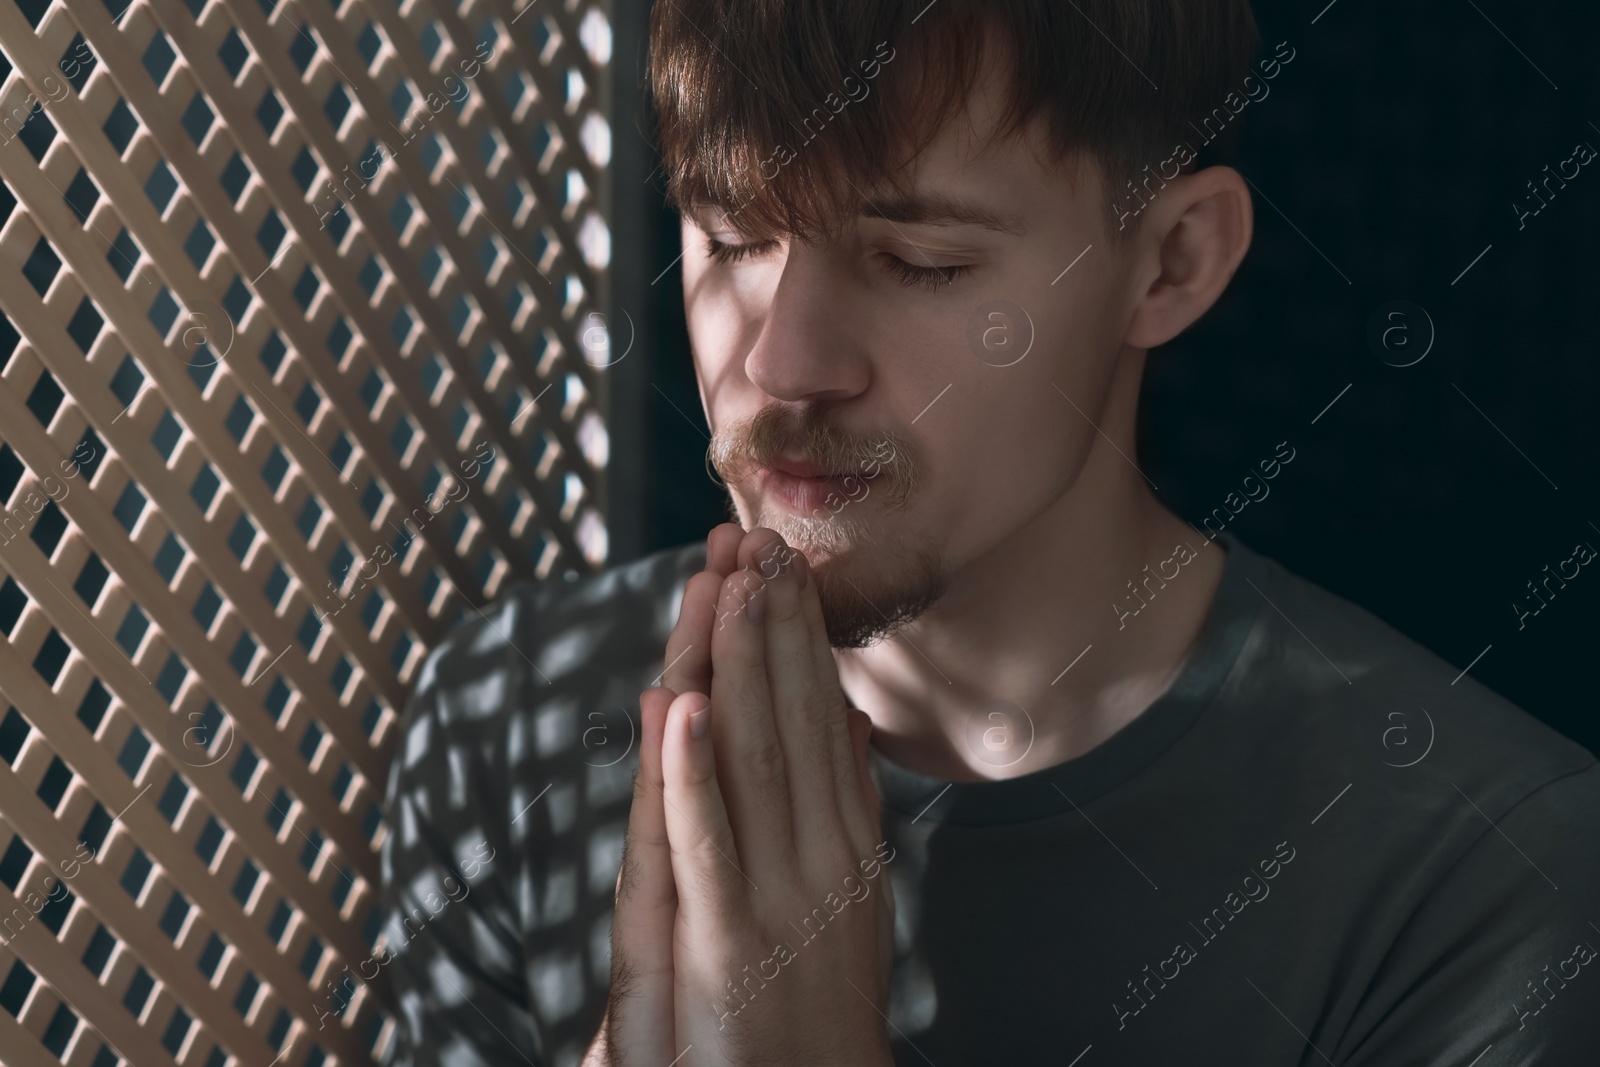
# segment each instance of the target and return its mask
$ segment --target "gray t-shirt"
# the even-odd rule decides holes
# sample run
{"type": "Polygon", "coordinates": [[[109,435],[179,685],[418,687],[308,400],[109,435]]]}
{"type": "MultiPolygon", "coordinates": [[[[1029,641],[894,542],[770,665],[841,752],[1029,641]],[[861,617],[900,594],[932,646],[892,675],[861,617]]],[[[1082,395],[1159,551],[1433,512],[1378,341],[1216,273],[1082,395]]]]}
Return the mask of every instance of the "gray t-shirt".
{"type": "MultiPolygon", "coordinates": [[[[916,775],[875,756],[898,910],[891,1022],[899,1065],[1241,1063],[1264,1065],[1580,1064],[1600,1061],[1600,772],[1592,756],[1359,607],[1293,574],[1224,531],[1225,571],[1195,649],[1168,690],[1135,720],[1085,756],[1013,780],[953,784],[916,775]]],[[[613,891],[631,796],[638,692],[657,681],[686,580],[705,562],[701,542],[578,580],[519,584],[430,654],[408,709],[388,793],[392,826],[383,857],[401,1027],[397,1064],[577,1064],[605,1010],[613,891]]]]}

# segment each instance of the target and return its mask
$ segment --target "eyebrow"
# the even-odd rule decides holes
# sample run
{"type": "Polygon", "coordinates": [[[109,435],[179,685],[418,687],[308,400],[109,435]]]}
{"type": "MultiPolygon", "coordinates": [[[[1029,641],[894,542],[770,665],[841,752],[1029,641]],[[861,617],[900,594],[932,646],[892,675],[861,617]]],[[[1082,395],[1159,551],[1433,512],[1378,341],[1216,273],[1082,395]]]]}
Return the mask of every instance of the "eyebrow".
{"type": "Polygon", "coordinates": [[[1025,232],[1024,220],[1018,215],[997,213],[972,203],[939,194],[926,194],[909,198],[893,197],[868,198],[861,217],[882,219],[888,222],[938,226],[975,226],[1018,237],[1025,232]]]}

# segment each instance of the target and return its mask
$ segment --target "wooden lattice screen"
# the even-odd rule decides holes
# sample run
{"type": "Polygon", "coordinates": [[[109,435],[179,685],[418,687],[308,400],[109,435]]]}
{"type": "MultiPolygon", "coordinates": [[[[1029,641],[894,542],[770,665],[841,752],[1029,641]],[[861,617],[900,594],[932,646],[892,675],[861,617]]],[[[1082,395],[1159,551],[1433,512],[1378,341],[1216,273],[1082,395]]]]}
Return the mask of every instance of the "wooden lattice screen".
{"type": "Polygon", "coordinates": [[[518,578],[596,567],[605,560],[607,300],[610,20],[587,0],[80,0],[0,0],[0,499],[0,1062],[13,1066],[363,1064],[383,1055],[394,1033],[380,982],[356,988],[349,976],[385,937],[376,898],[387,760],[407,686],[426,650],[452,622],[518,578]]]}

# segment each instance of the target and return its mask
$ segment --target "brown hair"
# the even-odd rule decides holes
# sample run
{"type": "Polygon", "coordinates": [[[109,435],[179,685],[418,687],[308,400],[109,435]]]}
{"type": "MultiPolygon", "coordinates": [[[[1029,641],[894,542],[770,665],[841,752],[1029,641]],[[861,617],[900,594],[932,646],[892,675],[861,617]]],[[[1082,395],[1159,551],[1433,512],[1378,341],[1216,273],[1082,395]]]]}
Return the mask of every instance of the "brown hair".
{"type": "MultiPolygon", "coordinates": [[[[1133,225],[1118,233],[1116,205],[1127,182],[1172,156],[1175,142],[1192,137],[1191,117],[1208,111],[1241,84],[1260,44],[1248,0],[795,0],[658,0],[650,17],[649,76],[669,204],[679,209],[710,202],[736,215],[738,230],[753,237],[791,235],[813,240],[854,217],[872,188],[906,191],[900,170],[965,102],[979,73],[986,39],[1012,59],[1009,101],[997,136],[1017,132],[1036,114],[1043,117],[1053,161],[1079,151],[1098,161],[1113,240],[1133,233],[1133,225]]],[[[1235,122],[1220,145],[1225,152],[1239,125],[1235,122]]]]}

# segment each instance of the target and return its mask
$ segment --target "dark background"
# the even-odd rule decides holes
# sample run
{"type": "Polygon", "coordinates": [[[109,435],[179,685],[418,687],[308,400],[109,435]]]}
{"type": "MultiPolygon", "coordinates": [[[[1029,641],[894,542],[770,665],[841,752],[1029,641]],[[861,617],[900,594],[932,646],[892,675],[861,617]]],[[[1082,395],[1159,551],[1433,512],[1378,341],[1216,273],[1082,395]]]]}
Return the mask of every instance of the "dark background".
{"type": "MultiPolygon", "coordinates": [[[[1512,601],[1536,607],[1524,584],[1571,556],[1579,541],[1600,548],[1596,238],[1600,238],[1600,158],[1590,163],[1520,232],[1512,202],[1532,202],[1526,184],[1570,157],[1581,140],[1600,150],[1600,19],[1594,4],[1477,0],[1256,2],[1265,55],[1286,40],[1298,55],[1243,114],[1238,166],[1255,187],[1255,243],[1229,290],[1199,325],[1151,356],[1142,399],[1139,461],[1173,511],[1197,524],[1285,439],[1297,450],[1262,502],[1248,505],[1228,526],[1254,549],[1373,612],[1449,661],[1473,676],[1581,743],[1600,752],[1600,705],[1595,696],[1600,566],[1587,566],[1519,631],[1512,601]],[[1369,320],[1394,299],[1422,306],[1437,332],[1431,353],[1412,367],[1387,366],[1367,342],[1369,320]]],[[[663,211],[641,110],[646,2],[617,4],[616,303],[632,317],[635,348],[615,369],[614,563],[699,538],[725,517],[725,496],[705,474],[706,429],[683,326],[676,217],[663,211]]],[[[1426,323],[1410,322],[1413,337],[1425,341],[1426,323]]]]}

